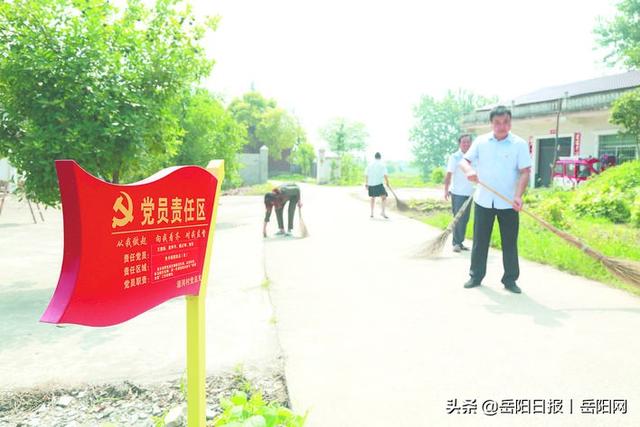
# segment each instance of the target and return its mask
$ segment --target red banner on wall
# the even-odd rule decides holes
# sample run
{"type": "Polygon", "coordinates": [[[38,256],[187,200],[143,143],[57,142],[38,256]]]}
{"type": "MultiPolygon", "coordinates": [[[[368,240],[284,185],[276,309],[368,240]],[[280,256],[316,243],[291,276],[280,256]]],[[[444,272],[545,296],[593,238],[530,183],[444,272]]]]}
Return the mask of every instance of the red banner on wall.
{"type": "Polygon", "coordinates": [[[574,132],[574,147],[573,154],[574,156],[578,156],[580,154],[581,144],[581,134],[580,132],[576,132],[575,134],[574,132]]]}
{"type": "Polygon", "coordinates": [[[532,155],[533,153],[533,136],[529,136],[528,142],[529,150],[529,154],[532,155]]]}
{"type": "Polygon", "coordinates": [[[123,322],[178,295],[199,295],[218,179],[205,169],[194,166],[175,167],[163,170],[149,178],[131,185],[114,185],[91,176],[73,160],[56,161],[64,219],[64,253],[62,269],[56,290],[41,320],[50,323],[72,323],[93,326],[108,326],[123,322]]]}

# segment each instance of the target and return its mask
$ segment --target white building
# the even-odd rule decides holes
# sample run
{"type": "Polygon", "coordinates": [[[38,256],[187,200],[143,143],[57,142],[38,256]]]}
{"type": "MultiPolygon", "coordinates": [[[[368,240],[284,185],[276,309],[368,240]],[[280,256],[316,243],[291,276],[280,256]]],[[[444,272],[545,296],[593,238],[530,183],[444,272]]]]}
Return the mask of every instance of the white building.
{"type": "Polygon", "coordinates": [[[4,158],[0,158],[0,181],[7,181],[11,182],[16,174],[17,172],[15,168],[9,163],[8,159],[4,158]]]}
{"type": "Polygon", "coordinates": [[[316,174],[316,180],[318,184],[326,184],[339,177],[340,175],[340,157],[336,154],[329,152],[325,149],[320,149],[318,152],[316,174]]]}
{"type": "MultiPolygon", "coordinates": [[[[615,156],[617,163],[639,158],[637,145],[633,138],[618,135],[619,127],[609,123],[612,102],[627,91],[640,88],[640,71],[631,71],[626,73],[540,89],[532,93],[517,97],[505,105],[511,108],[513,118],[512,132],[529,141],[530,151],[533,161],[531,186],[548,186],[551,174],[551,164],[554,158],[556,123],[559,103],[563,102],[560,116],[558,138],[558,156],[600,157],[605,154],[615,156]]],[[[490,131],[489,112],[493,106],[486,106],[463,118],[463,126],[467,131],[476,135],[490,131]]]]}

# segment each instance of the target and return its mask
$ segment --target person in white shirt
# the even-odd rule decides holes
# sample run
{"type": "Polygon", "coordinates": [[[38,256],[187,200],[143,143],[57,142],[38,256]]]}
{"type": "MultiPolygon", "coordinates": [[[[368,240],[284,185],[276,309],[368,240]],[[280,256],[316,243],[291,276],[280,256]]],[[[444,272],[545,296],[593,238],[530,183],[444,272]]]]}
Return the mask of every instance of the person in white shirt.
{"type": "MultiPolygon", "coordinates": [[[[447,164],[447,171],[444,184],[444,196],[445,200],[451,199],[453,216],[455,217],[468,198],[472,196],[474,190],[473,186],[466,176],[459,164],[462,159],[464,154],[468,151],[471,145],[471,136],[468,134],[463,134],[458,139],[458,151],[450,155],[447,164]]],[[[460,220],[454,228],[452,243],[454,252],[466,251],[470,250],[463,244],[465,238],[465,234],[470,215],[470,205],[468,205],[460,220]]]]}
{"type": "Polygon", "coordinates": [[[506,202],[479,184],[474,195],[475,208],[474,213],[474,234],[471,258],[470,279],[465,283],[464,288],[472,288],[480,285],[486,273],[488,251],[494,222],[497,217],[500,231],[504,273],[501,280],[505,288],[514,293],[522,293],[516,282],[520,275],[518,255],[519,212],[523,205],[522,196],[529,182],[531,165],[528,143],[518,136],[511,133],[511,111],[504,106],[497,106],[491,110],[489,118],[492,128],[491,132],[477,137],[460,163],[469,181],[474,182],[482,182],[495,189],[500,193],[512,200],[512,205],[506,202]]]}
{"type": "Polygon", "coordinates": [[[384,183],[389,186],[387,169],[381,159],[381,155],[378,151],[375,156],[375,161],[368,165],[365,171],[366,181],[365,186],[368,190],[368,194],[370,198],[370,203],[371,211],[370,216],[372,219],[374,215],[375,199],[379,196],[381,199],[381,216],[386,219],[388,219],[385,212],[385,207],[386,199],[388,195],[385,188],[384,183]]]}

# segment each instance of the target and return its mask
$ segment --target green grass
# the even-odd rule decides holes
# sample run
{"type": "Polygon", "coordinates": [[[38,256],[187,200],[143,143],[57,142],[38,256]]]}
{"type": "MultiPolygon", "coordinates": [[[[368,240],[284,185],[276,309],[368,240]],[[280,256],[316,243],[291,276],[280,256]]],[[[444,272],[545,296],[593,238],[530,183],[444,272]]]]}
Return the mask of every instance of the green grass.
{"type": "MultiPolygon", "coordinates": [[[[307,413],[302,415],[294,412],[282,402],[275,399],[271,400],[265,398],[262,390],[255,386],[245,377],[243,365],[239,364],[235,368],[230,393],[225,392],[217,394],[214,398],[219,401],[222,412],[216,415],[212,421],[205,423],[209,427],[304,427],[307,417],[307,413]]],[[[155,427],[166,427],[167,409],[161,416],[151,417],[155,427]]],[[[112,424],[105,424],[106,427],[112,424]]]]}
{"type": "Polygon", "coordinates": [[[275,402],[270,402],[263,399],[263,394],[259,391],[252,390],[251,384],[247,383],[247,391],[241,390],[235,392],[228,398],[222,398],[220,402],[223,410],[221,414],[217,415],[213,422],[209,425],[215,427],[229,426],[238,427],[246,426],[279,427],[303,427],[306,421],[307,415],[300,415],[295,413],[285,406],[275,402]]]}
{"type": "MultiPolygon", "coordinates": [[[[412,188],[439,187],[444,184],[441,184],[424,181],[420,174],[401,172],[388,174],[389,182],[392,188],[412,188]]],[[[348,181],[348,182],[331,182],[327,185],[336,186],[353,186],[362,185],[364,182],[364,174],[361,179],[348,181]]]]}
{"type": "MultiPolygon", "coordinates": [[[[562,239],[544,228],[526,214],[521,214],[519,237],[519,255],[523,258],[553,266],[561,270],[622,288],[636,295],[640,295],[640,290],[624,283],[613,276],[598,262],[589,257],[579,250],[568,244],[562,239]]],[[[614,224],[604,219],[585,218],[573,218],[569,220],[570,227],[564,230],[577,237],[589,245],[608,256],[640,261],[640,230],[627,225],[619,224],[614,224]]],[[[446,228],[451,220],[451,213],[438,213],[433,215],[422,217],[423,222],[442,229],[446,228]]],[[[491,247],[500,248],[500,234],[498,225],[496,220],[492,236],[491,247]]],[[[467,238],[473,238],[473,213],[466,232],[467,238]]]]}
{"type": "Polygon", "coordinates": [[[412,188],[435,187],[443,185],[424,181],[420,174],[402,172],[398,172],[389,174],[389,182],[393,188],[412,188]]]}

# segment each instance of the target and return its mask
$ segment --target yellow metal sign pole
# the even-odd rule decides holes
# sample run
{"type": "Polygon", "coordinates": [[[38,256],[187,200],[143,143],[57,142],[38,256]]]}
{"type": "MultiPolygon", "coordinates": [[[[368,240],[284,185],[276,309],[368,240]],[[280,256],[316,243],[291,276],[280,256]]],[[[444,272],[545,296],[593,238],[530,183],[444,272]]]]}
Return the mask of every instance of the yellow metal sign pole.
{"type": "Polygon", "coordinates": [[[217,177],[217,186],[211,221],[209,228],[207,245],[199,296],[187,296],[187,413],[188,427],[204,427],[206,422],[206,377],[205,354],[205,323],[206,289],[217,215],[218,202],[221,194],[221,186],[224,179],[224,160],[213,160],[207,165],[207,170],[217,177]]]}

